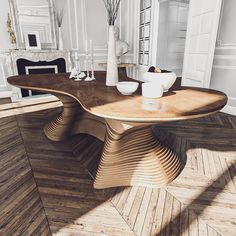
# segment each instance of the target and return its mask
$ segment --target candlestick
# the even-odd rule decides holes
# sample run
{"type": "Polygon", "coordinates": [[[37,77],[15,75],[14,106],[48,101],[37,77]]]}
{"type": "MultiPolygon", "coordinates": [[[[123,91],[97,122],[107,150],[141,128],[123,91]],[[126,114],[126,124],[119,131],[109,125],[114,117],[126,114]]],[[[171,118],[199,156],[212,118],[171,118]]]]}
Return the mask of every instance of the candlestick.
{"type": "Polygon", "coordinates": [[[75,60],[76,62],[79,58],[77,50],[75,53],[75,60]]]}
{"type": "Polygon", "coordinates": [[[76,79],[77,81],[81,81],[82,79],[80,77],[80,72],[81,74],[80,67],[80,61],[78,57],[77,62],[76,68],[77,70],[77,75],[76,79]]]}
{"type": "Polygon", "coordinates": [[[85,47],[86,59],[85,63],[86,67],[86,76],[85,81],[91,81],[92,80],[90,76],[89,75],[89,64],[88,66],[89,61],[89,57],[88,44],[88,40],[85,40],[85,47]]]}
{"type": "Polygon", "coordinates": [[[94,41],[90,40],[90,46],[91,56],[90,54],[91,58],[91,79],[94,80],[96,79],[94,75],[94,53],[93,42],[94,41]]]}

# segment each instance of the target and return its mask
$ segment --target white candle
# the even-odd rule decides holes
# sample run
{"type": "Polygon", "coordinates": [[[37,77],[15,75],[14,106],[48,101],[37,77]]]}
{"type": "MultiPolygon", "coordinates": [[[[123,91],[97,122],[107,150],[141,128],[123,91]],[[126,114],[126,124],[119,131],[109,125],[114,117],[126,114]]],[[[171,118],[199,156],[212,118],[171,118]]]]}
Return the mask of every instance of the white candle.
{"type": "Polygon", "coordinates": [[[78,58],[78,68],[79,72],[81,72],[80,61],[78,58]]]}
{"type": "Polygon", "coordinates": [[[94,57],[93,52],[93,42],[94,41],[90,40],[90,46],[91,56],[91,60],[93,60],[93,55],[94,57]]]}
{"type": "Polygon", "coordinates": [[[77,52],[75,52],[75,59],[76,61],[79,60],[79,53],[77,52]]]}
{"type": "Polygon", "coordinates": [[[87,55],[88,52],[88,42],[86,38],[85,43],[85,51],[87,55]]]}

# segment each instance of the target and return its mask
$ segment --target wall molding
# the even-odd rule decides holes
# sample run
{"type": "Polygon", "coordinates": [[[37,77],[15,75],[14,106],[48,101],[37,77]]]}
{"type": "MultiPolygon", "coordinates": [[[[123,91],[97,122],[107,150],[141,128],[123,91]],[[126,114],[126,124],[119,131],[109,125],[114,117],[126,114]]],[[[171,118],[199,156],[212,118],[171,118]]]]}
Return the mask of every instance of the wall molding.
{"type": "Polygon", "coordinates": [[[235,66],[223,65],[213,65],[213,67],[211,68],[216,69],[231,70],[236,70],[236,64],[235,66]]]}
{"type": "Polygon", "coordinates": [[[221,45],[217,45],[215,49],[218,50],[226,50],[229,49],[227,50],[236,49],[236,44],[225,44],[223,45],[222,43],[221,45]]]}
{"type": "Polygon", "coordinates": [[[223,55],[215,55],[215,59],[219,60],[222,59],[232,60],[233,58],[233,60],[236,59],[236,54],[234,55],[225,55],[221,54],[223,55]]]}
{"type": "MultiPolygon", "coordinates": [[[[85,0],[67,0],[67,14],[69,25],[69,35],[66,37],[69,38],[69,46],[72,52],[78,52],[80,57],[84,57],[85,41],[90,39],[88,35],[88,21],[88,17],[92,17],[87,15],[87,7],[92,3],[85,0]],[[73,25],[72,22],[76,22],[73,25]]],[[[129,43],[130,47],[130,51],[129,54],[125,55],[123,59],[129,58],[129,60],[134,51],[133,48],[133,33],[130,33],[133,31],[136,18],[133,17],[134,13],[133,9],[136,1],[127,0],[125,3],[121,1],[121,5],[119,11],[118,19],[116,23],[120,28],[120,35],[122,39],[129,43]]],[[[100,42],[100,45],[96,45],[96,39],[92,39],[94,43],[94,56],[98,58],[99,56],[102,58],[107,56],[107,37],[105,37],[104,44],[100,42]]],[[[108,23],[103,27],[106,27],[108,36],[108,23]]],[[[103,13],[101,17],[106,17],[103,13]]],[[[83,61],[80,62],[84,65],[83,61]]],[[[102,0],[100,4],[103,4],[102,0]]]]}

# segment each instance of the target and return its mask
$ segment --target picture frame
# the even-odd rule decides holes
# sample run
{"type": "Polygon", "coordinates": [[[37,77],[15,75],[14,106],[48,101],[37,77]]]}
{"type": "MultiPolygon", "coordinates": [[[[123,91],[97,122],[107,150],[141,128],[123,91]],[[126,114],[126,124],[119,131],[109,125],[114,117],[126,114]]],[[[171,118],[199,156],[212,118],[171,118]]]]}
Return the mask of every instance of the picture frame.
{"type": "Polygon", "coordinates": [[[25,43],[26,50],[41,50],[41,44],[39,34],[39,32],[35,31],[28,31],[24,33],[25,43]]]}

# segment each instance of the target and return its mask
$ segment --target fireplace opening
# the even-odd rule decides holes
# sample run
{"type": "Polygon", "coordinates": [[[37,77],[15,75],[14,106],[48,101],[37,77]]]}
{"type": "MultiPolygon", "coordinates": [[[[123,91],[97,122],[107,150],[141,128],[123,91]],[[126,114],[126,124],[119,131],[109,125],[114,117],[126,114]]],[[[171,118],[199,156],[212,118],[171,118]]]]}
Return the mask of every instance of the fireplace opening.
{"type": "MultiPolygon", "coordinates": [[[[51,61],[41,61],[35,62],[20,58],[16,61],[18,73],[20,75],[39,74],[48,74],[53,73],[51,74],[60,73],[65,73],[66,71],[66,63],[64,58],[59,58],[55,60],[51,61]]],[[[21,89],[22,97],[25,97],[37,95],[44,94],[44,93],[28,90],[25,89],[21,89]]]]}

